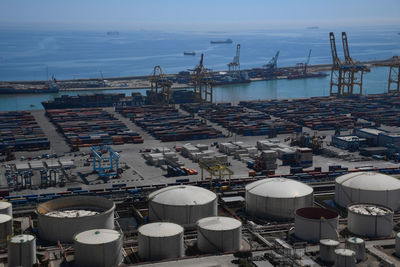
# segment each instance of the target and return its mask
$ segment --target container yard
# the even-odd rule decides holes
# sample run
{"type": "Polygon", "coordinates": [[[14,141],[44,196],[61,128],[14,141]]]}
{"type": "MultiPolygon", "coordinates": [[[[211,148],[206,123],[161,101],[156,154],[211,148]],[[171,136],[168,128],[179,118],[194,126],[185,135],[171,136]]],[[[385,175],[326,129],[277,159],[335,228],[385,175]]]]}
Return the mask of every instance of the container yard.
{"type": "Polygon", "coordinates": [[[68,143],[70,144],[72,151],[77,151],[81,147],[88,147],[100,145],[110,145],[108,144],[118,145],[126,143],[143,143],[143,140],[139,134],[130,130],[121,122],[111,114],[99,108],[80,108],[78,109],[47,110],[46,113],[50,120],[64,136],[68,143]]]}
{"type": "Polygon", "coordinates": [[[232,133],[248,136],[249,135],[255,136],[262,135],[266,135],[270,137],[274,137],[278,134],[301,132],[302,130],[298,124],[278,119],[273,119],[267,114],[259,111],[249,110],[241,106],[234,106],[229,103],[225,104],[215,104],[207,106],[202,106],[190,104],[182,105],[181,108],[191,113],[196,113],[201,117],[211,121],[220,125],[232,133]]]}
{"type": "Polygon", "coordinates": [[[0,112],[0,154],[7,154],[9,158],[12,151],[31,151],[46,150],[50,148],[50,143],[48,139],[44,134],[42,130],[35,120],[35,118],[28,112],[0,112]]]}
{"type": "Polygon", "coordinates": [[[137,125],[139,126],[156,138],[164,142],[173,141],[179,141],[203,139],[208,139],[222,137],[222,133],[198,119],[194,119],[192,116],[183,114],[177,109],[172,107],[164,108],[150,105],[150,106],[119,108],[116,110],[124,116],[127,117],[137,125]]]}

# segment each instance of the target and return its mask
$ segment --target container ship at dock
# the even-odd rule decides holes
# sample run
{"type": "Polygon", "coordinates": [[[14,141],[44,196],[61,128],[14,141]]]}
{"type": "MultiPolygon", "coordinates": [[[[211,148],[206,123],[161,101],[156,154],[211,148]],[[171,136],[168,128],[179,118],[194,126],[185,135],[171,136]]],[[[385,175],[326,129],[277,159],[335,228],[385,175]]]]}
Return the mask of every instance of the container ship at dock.
{"type": "Polygon", "coordinates": [[[53,82],[49,82],[51,83],[43,84],[33,84],[28,87],[16,85],[11,83],[8,83],[0,84],[0,94],[27,94],[54,93],[58,93],[59,91],[59,87],[53,82]]]}
{"type": "MultiPolygon", "coordinates": [[[[119,107],[140,106],[146,104],[151,104],[150,97],[150,90],[147,90],[145,96],[137,92],[133,92],[130,96],[127,96],[123,93],[110,93],[88,94],[83,94],[75,96],[63,95],[52,100],[42,102],[44,109],[56,109],[79,108],[87,108],[110,107],[119,107]]],[[[192,90],[174,90],[171,95],[171,102],[176,104],[187,103],[192,103],[194,100],[194,95],[192,90]]],[[[160,98],[162,97],[160,93],[160,98]]]]}

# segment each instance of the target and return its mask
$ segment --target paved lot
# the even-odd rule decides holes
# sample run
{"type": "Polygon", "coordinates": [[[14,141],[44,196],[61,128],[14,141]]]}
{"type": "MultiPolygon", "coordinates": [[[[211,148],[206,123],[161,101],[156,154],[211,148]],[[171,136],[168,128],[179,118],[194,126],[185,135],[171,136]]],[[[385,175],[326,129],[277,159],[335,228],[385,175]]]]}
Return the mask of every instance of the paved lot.
{"type": "MultiPolygon", "coordinates": [[[[218,150],[210,145],[216,142],[240,141],[255,146],[257,141],[267,138],[264,136],[241,136],[237,135],[223,138],[177,142],[161,142],[156,139],[126,118],[115,112],[113,108],[106,108],[106,110],[112,113],[119,119],[126,124],[128,128],[139,133],[144,139],[144,144],[129,144],[110,146],[116,151],[120,152],[120,165],[124,170],[121,178],[110,180],[108,184],[124,183],[130,186],[173,183],[176,179],[185,178],[195,181],[201,179],[200,170],[198,164],[187,158],[178,155],[180,161],[184,162],[186,168],[198,170],[199,174],[181,177],[165,177],[166,172],[158,167],[148,165],[143,157],[141,151],[147,148],[166,147],[172,150],[176,147],[179,147],[186,143],[199,144],[205,144],[209,146],[209,149],[218,150]]],[[[16,152],[17,160],[7,164],[21,162],[21,156],[34,158],[39,157],[44,153],[55,153],[59,155],[61,159],[73,159],[77,168],[66,173],[70,173],[70,180],[65,187],[78,187],[95,189],[107,187],[111,187],[98,178],[96,174],[91,174],[87,178],[90,183],[89,187],[81,181],[76,172],[87,174],[92,172],[92,166],[83,166],[86,161],[91,162],[89,148],[82,148],[80,152],[71,153],[68,146],[60,133],[56,131],[54,126],[44,115],[44,111],[34,111],[33,113],[39,124],[50,140],[52,148],[48,151],[28,152],[16,152]]],[[[334,157],[314,156],[313,163],[313,167],[322,167],[322,171],[328,171],[329,165],[341,165],[350,169],[362,166],[387,167],[399,165],[391,162],[367,159],[363,159],[356,153],[352,153],[328,146],[333,131],[318,132],[318,135],[325,135],[324,146],[333,151],[340,154],[340,158],[334,157]]],[[[230,156],[228,160],[232,163],[230,167],[234,172],[234,178],[239,178],[248,177],[249,170],[245,163],[239,161],[230,156]]],[[[291,171],[289,166],[281,166],[281,162],[278,160],[279,167],[276,171],[277,174],[287,174],[291,171]]],[[[6,185],[4,173],[5,169],[4,163],[0,169],[0,186],[6,185]]],[[[40,176],[39,171],[34,171],[35,175],[33,181],[35,186],[38,186],[40,182],[40,176]]],[[[52,188],[44,189],[43,192],[50,192],[67,190],[64,188],[52,188]]],[[[227,137],[229,133],[220,126],[207,122],[222,131],[227,137]]],[[[275,137],[283,142],[286,137],[291,136],[289,133],[275,137]]],[[[25,190],[22,192],[16,192],[16,194],[27,194],[35,191],[25,190]]],[[[312,134],[315,132],[309,129],[303,129],[312,134]]],[[[43,159],[43,161],[47,160],[58,160],[56,159],[43,159]]]]}

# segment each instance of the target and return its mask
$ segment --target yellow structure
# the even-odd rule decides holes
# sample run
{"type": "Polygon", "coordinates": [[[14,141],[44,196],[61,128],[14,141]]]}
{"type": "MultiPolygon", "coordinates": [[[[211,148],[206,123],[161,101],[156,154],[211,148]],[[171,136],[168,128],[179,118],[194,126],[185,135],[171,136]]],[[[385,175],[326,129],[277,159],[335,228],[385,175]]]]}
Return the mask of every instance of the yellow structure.
{"type": "Polygon", "coordinates": [[[231,182],[231,177],[234,173],[233,171],[228,168],[228,167],[221,163],[217,160],[199,160],[199,164],[201,171],[201,179],[204,180],[204,170],[205,170],[210,174],[210,178],[211,188],[212,186],[212,182],[215,178],[219,180],[225,180],[228,175],[229,186],[231,182]]]}

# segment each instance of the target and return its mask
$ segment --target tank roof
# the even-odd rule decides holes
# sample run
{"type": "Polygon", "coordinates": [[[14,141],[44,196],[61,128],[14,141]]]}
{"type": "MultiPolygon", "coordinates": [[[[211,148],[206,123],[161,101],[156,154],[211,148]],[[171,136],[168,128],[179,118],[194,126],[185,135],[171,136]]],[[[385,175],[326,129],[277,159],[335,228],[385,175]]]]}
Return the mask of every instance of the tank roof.
{"type": "Polygon", "coordinates": [[[350,237],[346,239],[348,240],[347,241],[351,243],[357,244],[361,244],[365,242],[363,239],[356,237],[350,237]]]}
{"type": "Polygon", "coordinates": [[[348,206],[348,210],[358,214],[376,216],[381,216],[385,215],[389,213],[393,213],[393,212],[390,208],[380,205],[364,203],[354,203],[356,204],[351,204],[348,206]]]}
{"type": "Polygon", "coordinates": [[[349,173],[336,178],[336,183],[346,187],[350,187],[350,188],[367,190],[374,191],[383,191],[390,190],[388,191],[396,190],[400,189],[400,181],[397,179],[391,176],[379,173],[373,172],[357,172],[353,173],[349,173]]]}
{"type": "Polygon", "coordinates": [[[164,222],[154,222],[156,223],[151,223],[143,225],[144,226],[139,227],[138,232],[142,234],[143,235],[151,237],[165,237],[179,235],[177,234],[183,233],[183,227],[179,225],[174,223],[164,222]]]}
{"type": "Polygon", "coordinates": [[[170,186],[156,191],[149,194],[148,199],[154,202],[170,205],[179,206],[190,206],[201,205],[209,203],[213,201],[217,198],[216,194],[206,189],[200,187],[187,185],[179,185],[177,186],[170,186]]]}
{"type": "MultiPolygon", "coordinates": [[[[57,216],[54,215],[58,213],[48,213],[52,211],[75,210],[86,210],[95,211],[99,213],[105,212],[109,212],[115,209],[115,205],[113,201],[103,197],[93,196],[68,196],[47,201],[43,203],[38,204],[36,208],[36,212],[38,215],[55,217],[57,216]]],[[[60,217],[63,219],[74,219],[79,217],[74,215],[73,217],[60,217]]],[[[94,214],[91,216],[98,216],[98,214],[94,214]]]]}
{"type": "Polygon", "coordinates": [[[327,246],[337,246],[341,243],[339,241],[331,239],[322,239],[321,238],[320,243],[327,246]]]}
{"type": "Polygon", "coordinates": [[[355,255],[355,252],[353,250],[341,248],[340,249],[336,249],[335,251],[335,255],[336,254],[344,256],[351,256],[355,255]]]}
{"type": "Polygon", "coordinates": [[[75,235],[74,240],[80,243],[91,245],[110,243],[120,238],[121,234],[117,231],[109,229],[93,229],[86,231],[82,232],[75,235]]]}
{"type": "Polygon", "coordinates": [[[324,208],[312,207],[306,207],[304,208],[300,208],[295,211],[296,215],[300,216],[304,218],[317,220],[324,219],[331,219],[336,218],[340,215],[335,211],[324,208]]]}
{"type": "Polygon", "coordinates": [[[200,219],[197,223],[197,225],[201,228],[208,230],[215,231],[224,231],[236,229],[242,226],[242,224],[239,220],[232,218],[220,216],[214,216],[212,217],[208,217],[200,219]]]}
{"type": "Polygon", "coordinates": [[[250,192],[250,193],[262,196],[278,198],[288,198],[299,197],[307,195],[313,193],[313,188],[305,184],[291,179],[281,178],[269,178],[261,180],[246,185],[246,192],[250,192]]]}
{"type": "Polygon", "coordinates": [[[70,210],[66,209],[67,210],[59,210],[51,211],[45,214],[48,216],[62,218],[73,218],[80,217],[91,216],[99,214],[99,212],[85,209],[79,210],[74,209],[70,210]]]}
{"type": "Polygon", "coordinates": [[[0,209],[7,208],[11,206],[13,205],[9,202],[4,201],[0,201],[0,209]]]}
{"type": "Polygon", "coordinates": [[[2,223],[12,220],[12,217],[6,214],[0,214],[0,223],[2,223]]]}
{"type": "Polygon", "coordinates": [[[31,241],[35,239],[35,236],[31,235],[18,235],[11,237],[9,240],[10,243],[23,243],[31,241]]]}

